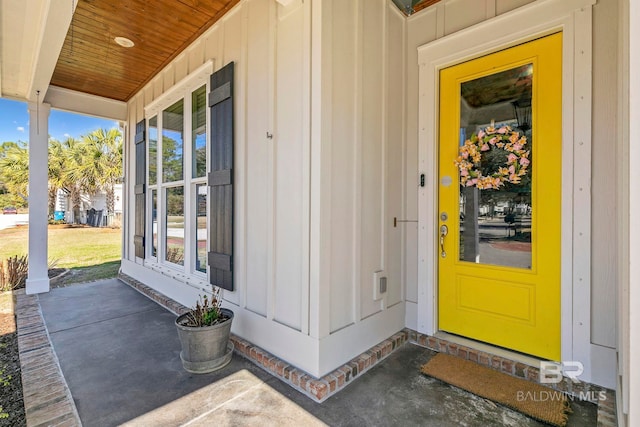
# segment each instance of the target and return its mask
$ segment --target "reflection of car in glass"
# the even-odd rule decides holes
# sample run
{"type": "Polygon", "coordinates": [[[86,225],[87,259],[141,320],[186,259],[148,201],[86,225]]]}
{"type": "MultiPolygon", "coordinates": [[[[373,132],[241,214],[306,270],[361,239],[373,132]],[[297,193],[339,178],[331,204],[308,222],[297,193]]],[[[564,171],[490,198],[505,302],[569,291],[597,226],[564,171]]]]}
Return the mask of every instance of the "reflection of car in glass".
{"type": "Polygon", "coordinates": [[[5,214],[17,214],[17,209],[14,207],[5,207],[2,209],[2,213],[5,214]]]}

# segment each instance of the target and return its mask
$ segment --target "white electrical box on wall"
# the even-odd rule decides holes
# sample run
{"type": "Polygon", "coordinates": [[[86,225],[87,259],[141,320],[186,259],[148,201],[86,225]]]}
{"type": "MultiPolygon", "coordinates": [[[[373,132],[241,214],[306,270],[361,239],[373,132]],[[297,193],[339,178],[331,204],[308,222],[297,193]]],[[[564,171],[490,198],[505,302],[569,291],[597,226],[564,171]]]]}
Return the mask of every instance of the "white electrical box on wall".
{"type": "Polygon", "coordinates": [[[373,300],[381,300],[384,296],[386,292],[387,288],[387,278],[384,271],[380,270],[373,273],[373,300]]]}

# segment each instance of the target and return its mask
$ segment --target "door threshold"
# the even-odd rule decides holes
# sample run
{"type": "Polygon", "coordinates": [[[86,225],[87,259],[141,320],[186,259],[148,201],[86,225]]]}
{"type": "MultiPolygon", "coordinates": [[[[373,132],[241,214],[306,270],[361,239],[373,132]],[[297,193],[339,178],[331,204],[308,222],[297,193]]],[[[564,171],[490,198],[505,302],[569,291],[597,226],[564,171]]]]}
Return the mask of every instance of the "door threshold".
{"type": "Polygon", "coordinates": [[[519,363],[538,368],[540,367],[540,361],[547,361],[547,360],[515,351],[460,336],[442,331],[439,331],[434,334],[434,337],[453,343],[475,349],[476,350],[494,355],[519,363]]]}

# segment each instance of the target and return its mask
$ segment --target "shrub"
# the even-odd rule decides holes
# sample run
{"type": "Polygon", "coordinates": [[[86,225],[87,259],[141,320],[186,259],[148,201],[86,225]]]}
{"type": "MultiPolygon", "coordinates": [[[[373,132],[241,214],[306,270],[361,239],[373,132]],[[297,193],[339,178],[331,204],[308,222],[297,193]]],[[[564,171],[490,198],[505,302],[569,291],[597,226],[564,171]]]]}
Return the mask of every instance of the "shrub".
{"type": "Polygon", "coordinates": [[[18,208],[22,208],[26,206],[26,201],[19,196],[13,194],[7,193],[3,193],[5,194],[0,194],[0,208],[7,206],[14,206],[18,208]]]}
{"type": "MultiPolygon", "coordinates": [[[[26,284],[26,280],[28,276],[28,255],[24,255],[20,256],[16,255],[8,258],[4,261],[0,261],[0,291],[6,291],[24,288],[26,284]]],[[[56,260],[52,260],[48,262],[48,269],[54,268],[58,261],[56,260]]]]}
{"type": "Polygon", "coordinates": [[[184,261],[184,250],[178,247],[168,247],[166,251],[166,260],[173,263],[179,264],[181,265],[184,261]]]}
{"type": "Polygon", "coordinates": [[[10,257],[4,261],[0,261],[0,290],[4,291],[25,288],[26,280],[28,273],[28,255],[24,255],[20,256],[16,255],[17,256],[10,257]]]}

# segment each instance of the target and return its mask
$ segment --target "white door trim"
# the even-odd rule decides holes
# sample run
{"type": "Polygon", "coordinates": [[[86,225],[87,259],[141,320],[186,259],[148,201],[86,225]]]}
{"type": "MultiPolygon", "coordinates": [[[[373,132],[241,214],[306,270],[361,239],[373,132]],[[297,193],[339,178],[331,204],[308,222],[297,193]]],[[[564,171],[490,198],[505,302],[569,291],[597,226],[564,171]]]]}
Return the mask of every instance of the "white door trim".
{"type": "Polygon", "coordinates": [[[562,361],[581,361],[585,369],[581,379],[591,381],[590,323],[591,319],[590,275],[591,229],[591,73],[592,6],[596,0],[537,0],[527,5],[427,44],[418,48],[419,68],[419,172],[426,175],[426,186],[419,189],[418,204],[419,216],[418,245],[418,331],[430,335],[438,331],[436,230],[437,226],[437,154],[439,70],[447,67],[559,31],[563,31],[563,79],[562,108],[563,116],[561,246],[562,265],[561,280],[561,327],[562,361]]]}

